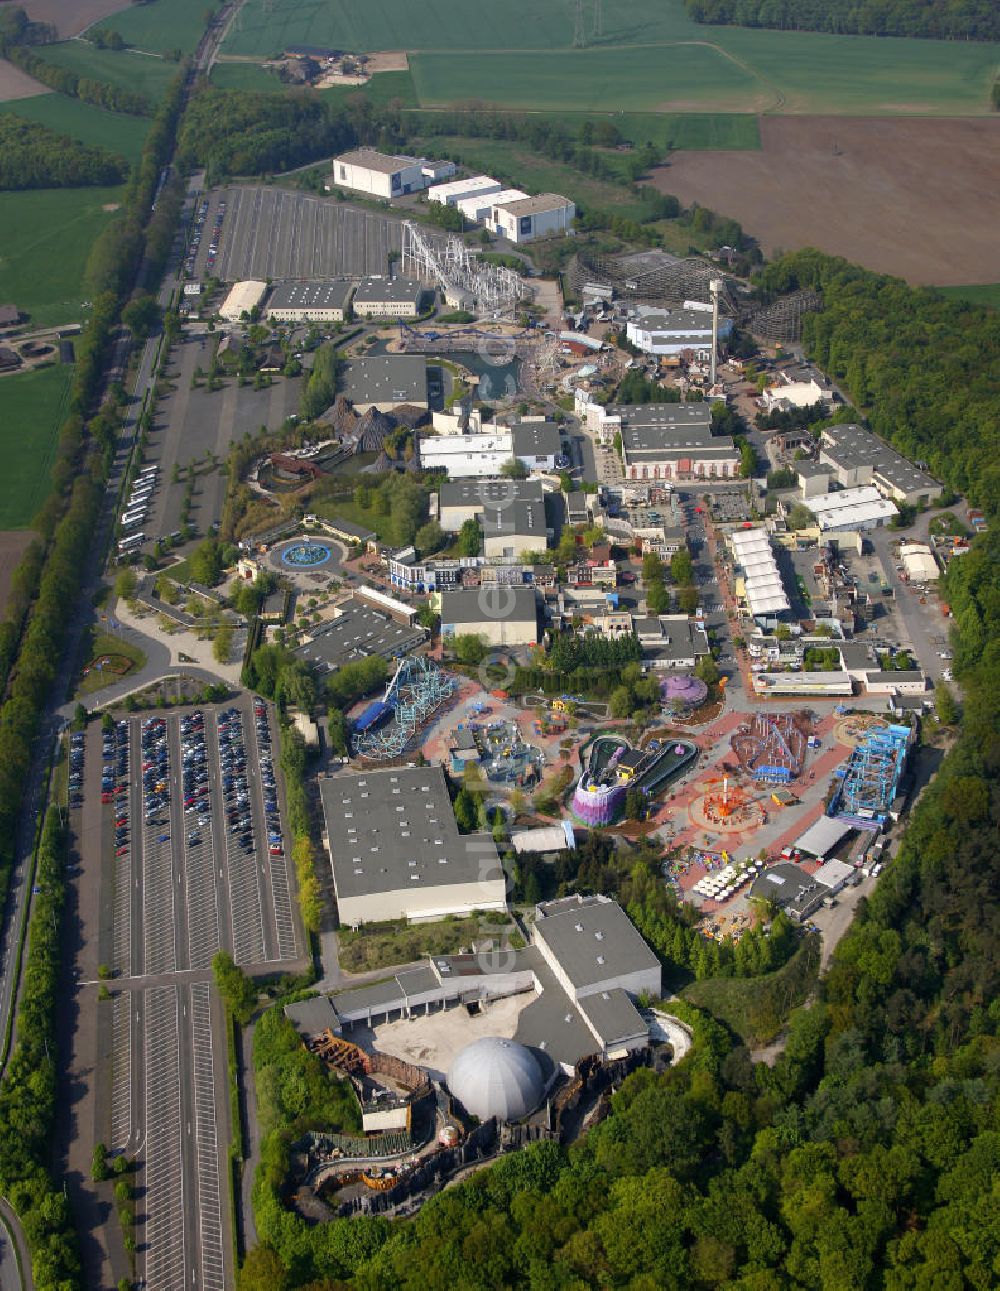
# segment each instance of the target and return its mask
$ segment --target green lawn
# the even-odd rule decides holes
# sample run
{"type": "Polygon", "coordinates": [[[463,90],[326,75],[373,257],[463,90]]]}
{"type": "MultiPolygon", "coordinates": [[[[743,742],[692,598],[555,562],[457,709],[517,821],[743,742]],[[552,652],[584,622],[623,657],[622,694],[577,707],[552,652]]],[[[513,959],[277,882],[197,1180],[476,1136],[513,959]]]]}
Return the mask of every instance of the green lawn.
{"type": "Polygon", "coordinates": [[[98,691],[116,683],[141,670],[147,661],[144,652],[135,645],[115,635],[92,627],[83,642],[80,664],[80,672],[75,691],[75,698],[98,691]],[[116,667],[109,669],[90,668],[92,662],[104,655],[121,657],[114,660],[116,667]]]}
{"type": "Polygon", "coordinates": [[[0,530],[28,528],[45,499],[50,487],[49,471],[52,464],[59,428],[64,417],[72,374],[72,365],[56,365],[31,372],[0,378],[0,449],[5,467],[0,474],[0,530]]]}
{"type": "Polygon", "coordinates": [[[99,145],[124,156],[131,162],[138,161],[149,126],[148,119],[113,113],[58,93],[51,93],[22,99],[0,102],[0,111],[13,113],[22,118],[37,122],[88,145],[99,145]]]}
{"type": "Polygon", "coordinates": [[[276,74],[255,63],[225,62],[217,62],[212,68],[210,80],[213,86],[223,89],[247,90],[267,92],[281,92],[285,87],[276,74]]]}
{"type": "Polygon", "coordinates": [[[93,23],[94,27],[117,31],[129,45],[138,49],[165,52],[180,48],[184,54],[193,52],[206,26],[205,19],[213,7],[212,0],[148,0],[145,4],[131,6],[93,23]]]}
{"type": "Polygon", "coordinates": [[[1000,283],[975,285],[942,287],[937,289],[953,300],[963,301],[976,305],[988,306],[1000,310],[1000,283]]]}
{"type": "Polygon", "coordinates": [[[418,106],[417,94],[411,73],[406,71],[376,73],[364,86],[344,86],[327,89],[320,92],[324,97],[334,101],[342,101],[361,93],[375,105],[386,105],[397,99],[402,107],[413,108],[418,106]]]}
{"type": "Polygon", "coordinates": [[[984,114],[989,111],[989,93],[1000,58],[1000,46],[991,43],[839,36],[696,25],[687,15],[681,0],[620,0],[604,7],[604,35],[584,49],[572,50],[573,7],[569,0],[495,0],[486,6],[449,0],[248,0],[226,42],[225,52],[267,58],[293,42],[356,50],[407,49],[421,107],[475,99],[512,107],[606,111],[609,103],[626,112],[799,112],[984,114]]]}
{"type": "Polygon", "coordinates": [[[102,81],[144,94],[153,102],[163,98],[170,83],[178,73],[178,65],[162,58],[128,51],[116,52],[96,49],[84,40],[71,40],[50,45],[36,47],[34,51],[41,58],[72,71],[78,75],[102,81]]]}
{"type": "Polygon", "coordinates": [[[123,201],[123,187],[0,192],[0,228],[5,233],[0,250],[0,300],[15,302],[34,324],[45,326],[78,321],[86,315],[81,306],[86,297],[83,280],[87,258],[94,239],[115,215],[101,207],[123,201]]]}

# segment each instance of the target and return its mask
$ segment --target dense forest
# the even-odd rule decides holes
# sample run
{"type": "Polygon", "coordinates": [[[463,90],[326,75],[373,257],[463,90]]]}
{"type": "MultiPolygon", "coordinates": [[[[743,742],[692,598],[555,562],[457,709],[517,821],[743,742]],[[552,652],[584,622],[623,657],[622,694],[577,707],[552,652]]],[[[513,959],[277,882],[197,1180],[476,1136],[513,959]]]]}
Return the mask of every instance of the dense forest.
{"type": "Polygon", "coordinates": [[[27,121],[12,114],[3,114],[0,118],[0,190],[15,190],[116,184],[124,179],[128,171],[128,164],[125,159],[100,146],[88,146],[37,123],[27,121]]]}
{"type": "Polygon", "coordinates": [[[901,280],[876,273],[809,249],[782,257],[761,271],[758,282],[765,295],[808,287],[822,293],[824,308],[803,320],[803,341],[808,357],[847,387],[854,405],[865,414],[874,430],[912,460],[927,462],[933,474],[994,516],[1000,514],[1000,460],[997,453],[998,395],[997,356],[1000,352],[1000,313],[990,308],[951,301],[931,289],[913,289],[901,280]]]}
{"type": "Polygon", "coordinates": [[[208,88],[194,97],[186,113],[179,138],[179,154],[182,162],[207,166],[214,182],[231,175],[250,175],[286,170],[321,157],[341,152],[359,140],[350,118],[317,97],[304,92],[267,94],[239,91],[222,91],[208,88]]]}
{"type": "Polygon", "coordinates": [[[696,21],[714,24],[816,31],[833,33],[994,41],[1000,39],[1000,12],[994,0],[684,0],[688,10],[696,21]]]}

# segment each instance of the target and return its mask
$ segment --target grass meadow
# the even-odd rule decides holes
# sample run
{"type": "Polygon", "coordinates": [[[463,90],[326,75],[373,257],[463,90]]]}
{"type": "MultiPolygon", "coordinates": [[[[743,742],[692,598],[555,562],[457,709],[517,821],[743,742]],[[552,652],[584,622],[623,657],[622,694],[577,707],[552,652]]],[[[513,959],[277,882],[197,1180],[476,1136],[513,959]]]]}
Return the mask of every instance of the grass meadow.
{"type": "Polygon", "coordinates": [[[589,47],[572,50],[573,6],[565,0],[494,0],[488,7],[461,0],[367,0],[247,0],[224,46],[227,54],[266,58],[295,42],[355,50],[407,49],[420,106],[433,107],[475,99],[510,108],[606,110],[609,104],[627,112],[699,111],[949,115],[988,113],[989,93],[1000,59],[1000,46],[988,43],[846,36],[702,26],[689,19],[680,0],[620,0],[604,7],[604,36],[589,36],[590,8],[585,6],[589,47]]]}
{"type": "Polygon", "coordinates": [[[170,83],[178,72],[178,65],[160,57],[128,51],[98,50],[84,40],[71,40],[50,45],[36,47],[34,51],[39,57],[82,76],[102,81],[144,94],[155,103],[163,98],[170,83]]]}
{"type": "Polygon", "coordinates": [[[113,113],[58,93],[51,93],[22,99],[0,102],[0,112],[11,112],[22,118],[36,122],[88,145],[102,146],[134,163],[138,161],[149,126],[148,119],[113,113]]]}
{"type": "Polygon", "coordinates": [[[1000,310],[1000,283],[996,284],[986,284],[942,287],[937,289],[950,299],[988,307],[1000,310]]]}
{"type": "Polygon", "coordinates": [[[72,372],[72,365],[57,365],[0,378],[0,450],[5,466],[0,475],[0,530],[28,528],[44,501],[50,486],[49,471],[52,464],[59,428],[65,415],[72,372]]]}
{"type": "Polygon", "coordinates": [[[102,208],[122,201],[122,187],[95,187],[82,189],[58,189],[0,193],[0,226],[5,234],[0,249],[0,299],[16,303],[35,325],[46,326],[79,321],[86,315],[81,305],[85,298],[84,271],[92,242],[115,214],[102,208]]]}
{"type": "Polygon", "coordinates": [[[205,28],[205,17],[212,7],[212,0],[157,0],[152,4],[133,5],[94,23],[94,27],[117,31],[128,44],[138,49],[162,53],[180,48],[185,55],[194,51],[205,28]]]}

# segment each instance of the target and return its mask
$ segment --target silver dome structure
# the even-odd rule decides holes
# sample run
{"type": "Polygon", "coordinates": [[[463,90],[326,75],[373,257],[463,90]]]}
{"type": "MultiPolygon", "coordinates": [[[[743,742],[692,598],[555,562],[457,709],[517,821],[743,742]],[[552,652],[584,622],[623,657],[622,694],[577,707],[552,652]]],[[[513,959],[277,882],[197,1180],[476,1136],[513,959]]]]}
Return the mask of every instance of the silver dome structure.
{"type": "Polygon", "coordinates": [[[470,1043],[457,1054],[448,1073],[447,1084],[453,1096],[473,1115],[484,1121],[494,1117],[503,1122],[515,1122],[529,1114],[541,1103],[545,1090],[545,1080],[539,1061],[528,1048],[514,1041],[495,1037],[485,1037],[470,1043]]]}

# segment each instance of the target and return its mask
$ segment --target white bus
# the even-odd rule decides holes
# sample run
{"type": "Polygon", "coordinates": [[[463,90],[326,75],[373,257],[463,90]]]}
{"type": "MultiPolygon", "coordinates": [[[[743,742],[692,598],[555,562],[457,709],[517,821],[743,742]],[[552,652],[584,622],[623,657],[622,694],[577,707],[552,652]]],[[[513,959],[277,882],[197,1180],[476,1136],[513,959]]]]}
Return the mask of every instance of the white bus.
{"type": "Polygon", "coordinates": [[[148,477],[157,473],[159,469],[158,465],[153,464],[141,469],[138,473],[138,478],[148,477]]]}
{"type": "Polygon", "coordinates": [[[130,551],[141,545],[145,540],[145,534],[140,532],[123,539],[118,543],[118,550],[124,552],[130,551]]]}

